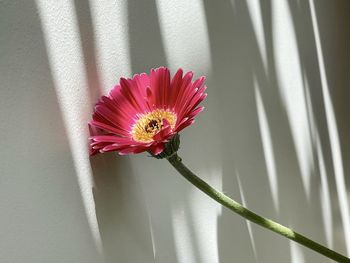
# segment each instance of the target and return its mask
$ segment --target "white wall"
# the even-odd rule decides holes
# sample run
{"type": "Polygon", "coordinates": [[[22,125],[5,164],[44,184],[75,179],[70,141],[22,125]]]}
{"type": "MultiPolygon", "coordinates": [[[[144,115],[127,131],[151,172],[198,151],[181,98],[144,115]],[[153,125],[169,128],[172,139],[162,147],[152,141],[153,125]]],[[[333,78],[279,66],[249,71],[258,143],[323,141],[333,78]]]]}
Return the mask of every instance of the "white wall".
{"type": "Polygon", "coordinates": [[[173,72],[179,67],[207,76],[208,94],[205,110],[194,125],[182,133],[181,155],[186,163],[204,179],[253,210],[289,226],[345,254],[350,254],[349,191],[350,187],[349,94],[349,49],[350,39],[349,22],[350,2],[345,0],[327,1],[270,0],[228,1],[177,0],[121,1],[38,0],[34,1],[0,0],[0,114],[1,118],[0,183],[0,263],[75,262],[179,262],[183,263],[248,262],[330,262],[322,257],[245,221],[223,209],[186,182],[166,162],[148,158],[144,155],[121,157],[112,153],[89,158],[87,154],[87,124],[94,104],[100,95],[107,92],[119,79],[161,65],[169,66],[173,72]]]}

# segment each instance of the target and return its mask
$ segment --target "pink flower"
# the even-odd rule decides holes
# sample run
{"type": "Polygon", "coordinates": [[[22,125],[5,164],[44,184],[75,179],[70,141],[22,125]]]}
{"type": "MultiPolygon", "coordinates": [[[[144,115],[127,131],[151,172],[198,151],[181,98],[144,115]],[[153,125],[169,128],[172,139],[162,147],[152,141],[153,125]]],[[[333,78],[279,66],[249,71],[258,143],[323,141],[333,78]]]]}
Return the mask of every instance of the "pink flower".
{"type": "Polygon", "coordinates": [[[203,85],[206,77],[201,77],[192,82],[193,72],[189,72],[183,75],[183,70],[179,69],[171,80],[169,68],[161,67],[156,69],[152,69],[149,75],[145,73],[134,75],[132,79],[121,78],[120,83],[111,90],[108,96],[102,96],[99,102],[96,104],[92,119],[89,123],[93,131],[93,136],[90,137],[91,155],[104,152],[115,151],[122,155],[138,153],[148,151],[155,155],[160,154],[164,149],[165,143],[169,141],[174,135],[193,123],[195,116],[205,108],[198,105],[208,96],[204,92],[207,87],[203,85]]]}

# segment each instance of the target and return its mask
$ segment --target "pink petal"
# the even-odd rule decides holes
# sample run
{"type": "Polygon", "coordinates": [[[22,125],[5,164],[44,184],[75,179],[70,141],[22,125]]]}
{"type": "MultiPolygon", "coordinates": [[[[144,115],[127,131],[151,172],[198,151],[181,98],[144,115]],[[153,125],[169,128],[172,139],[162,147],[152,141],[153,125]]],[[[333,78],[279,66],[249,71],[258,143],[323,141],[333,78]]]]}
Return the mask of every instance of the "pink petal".
{"type": "Polygon", "coordinates": [[[197,115],[204,110],[204,108],[206,107],[203,106],[199,107],[192,111],[188,116],[188,118],[193,118],[197,115]]]}
{"type": "Polygon", "coordinates": [[[178,125],[180,126],[176,128],[176,132],[178,132],[191,125],[196,121],[194,119],[190,119],[188,120],[182,124],[180,125],[178,125]]]}
{"type": "Polygon", "coordinates": [[[169,133],[171,133],[171,126],[168,125],[168,126],[164,128],[154,135],[153,138],[154,141],[161,141],[168,138],[169,137],[169,133]]]}
{"type": "Polygon", "coordinates": [[[170,95],[167,102],[169,106],[169,108],[173,108],[176,100],[177,96],[179,90],[178,87],[181,87],[182,81],[183,71],[180,67],[176,73],[173,78],[170,85],[170,95]]]}
{"type": "Polygon", "coordinates": [[[193,76],[193,72],[189,71],[191,72],[186,73],[186,74],[183,78],[182,85],[180,87],[176,87],[178,90],[177,94],[176,94],[174,106],[173,106],[175,110],[179,107],[179,103],[181,100],[183,96],[183,94],[191,83],[192,78],[193,76]]]}
{"type": "Polygon", "coordinates": [[[132,141],[132,139],[131,138],[119,137],[111,135],[99,135],[90,137],[93,141],[98,142],[106,142],[123,143],[131,143],[132,141]]]}
{"type": "Polygon", "coordinates": [[[164,143],[159,143],[154,145],[153,145],[150,150],[151,150],[152,154],[157,155],[161,153],[164,149],[164,143]]]}
{"type": "Polygon", "coordinates": [[[89,123],[92,125],[96,127],[112,133],[120,135],[124,135],[126,136],[130,133],[123,131],[125,130],[118,129],[120,128],[113,127],[107,124],[93,120],[89,123]]]}

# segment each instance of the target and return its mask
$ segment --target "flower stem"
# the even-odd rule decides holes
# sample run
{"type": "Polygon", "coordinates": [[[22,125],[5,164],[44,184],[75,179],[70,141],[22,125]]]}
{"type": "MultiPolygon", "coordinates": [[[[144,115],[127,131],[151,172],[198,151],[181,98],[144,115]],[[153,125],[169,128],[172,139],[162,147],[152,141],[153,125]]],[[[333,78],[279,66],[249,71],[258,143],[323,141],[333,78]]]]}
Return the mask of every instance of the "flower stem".
{"type": "Polygon", "coordinates": [[[244,207],[240,204],[227,196],[221,192],[216,190],[189,170],[182,162],[181,158],[175,153],[171,156],[167,158],[174,168],[190,182],[195,186],[212,198],[224,206],[243,217],[255,223],[276,233],[288,238],[321,254],[325,256],[338,262],[345,263],[350,263],[350,259],[298,233],[284,226],[269,219],[263,217],[251,211],[244,207]]]}

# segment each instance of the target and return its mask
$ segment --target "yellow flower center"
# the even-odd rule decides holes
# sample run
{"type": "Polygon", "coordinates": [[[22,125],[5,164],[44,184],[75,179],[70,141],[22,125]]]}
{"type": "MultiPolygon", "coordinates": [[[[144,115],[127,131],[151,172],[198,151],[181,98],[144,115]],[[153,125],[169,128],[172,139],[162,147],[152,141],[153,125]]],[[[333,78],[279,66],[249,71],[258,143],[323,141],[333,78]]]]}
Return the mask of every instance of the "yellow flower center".
{"type": "Polygon", "coordinates": [[[153,137],[157,132],[161,130],[164,125],[162,120],[166,119],[170,124],[171,128],[175,127],[177,117],[175,113],[168,110],[158,109],[151,112],[144,114],[137,115],[138,119],[133,126],[131,132],[132,137],[135,141],[142,142],[149,142],[153,141],[153,137]]]}

